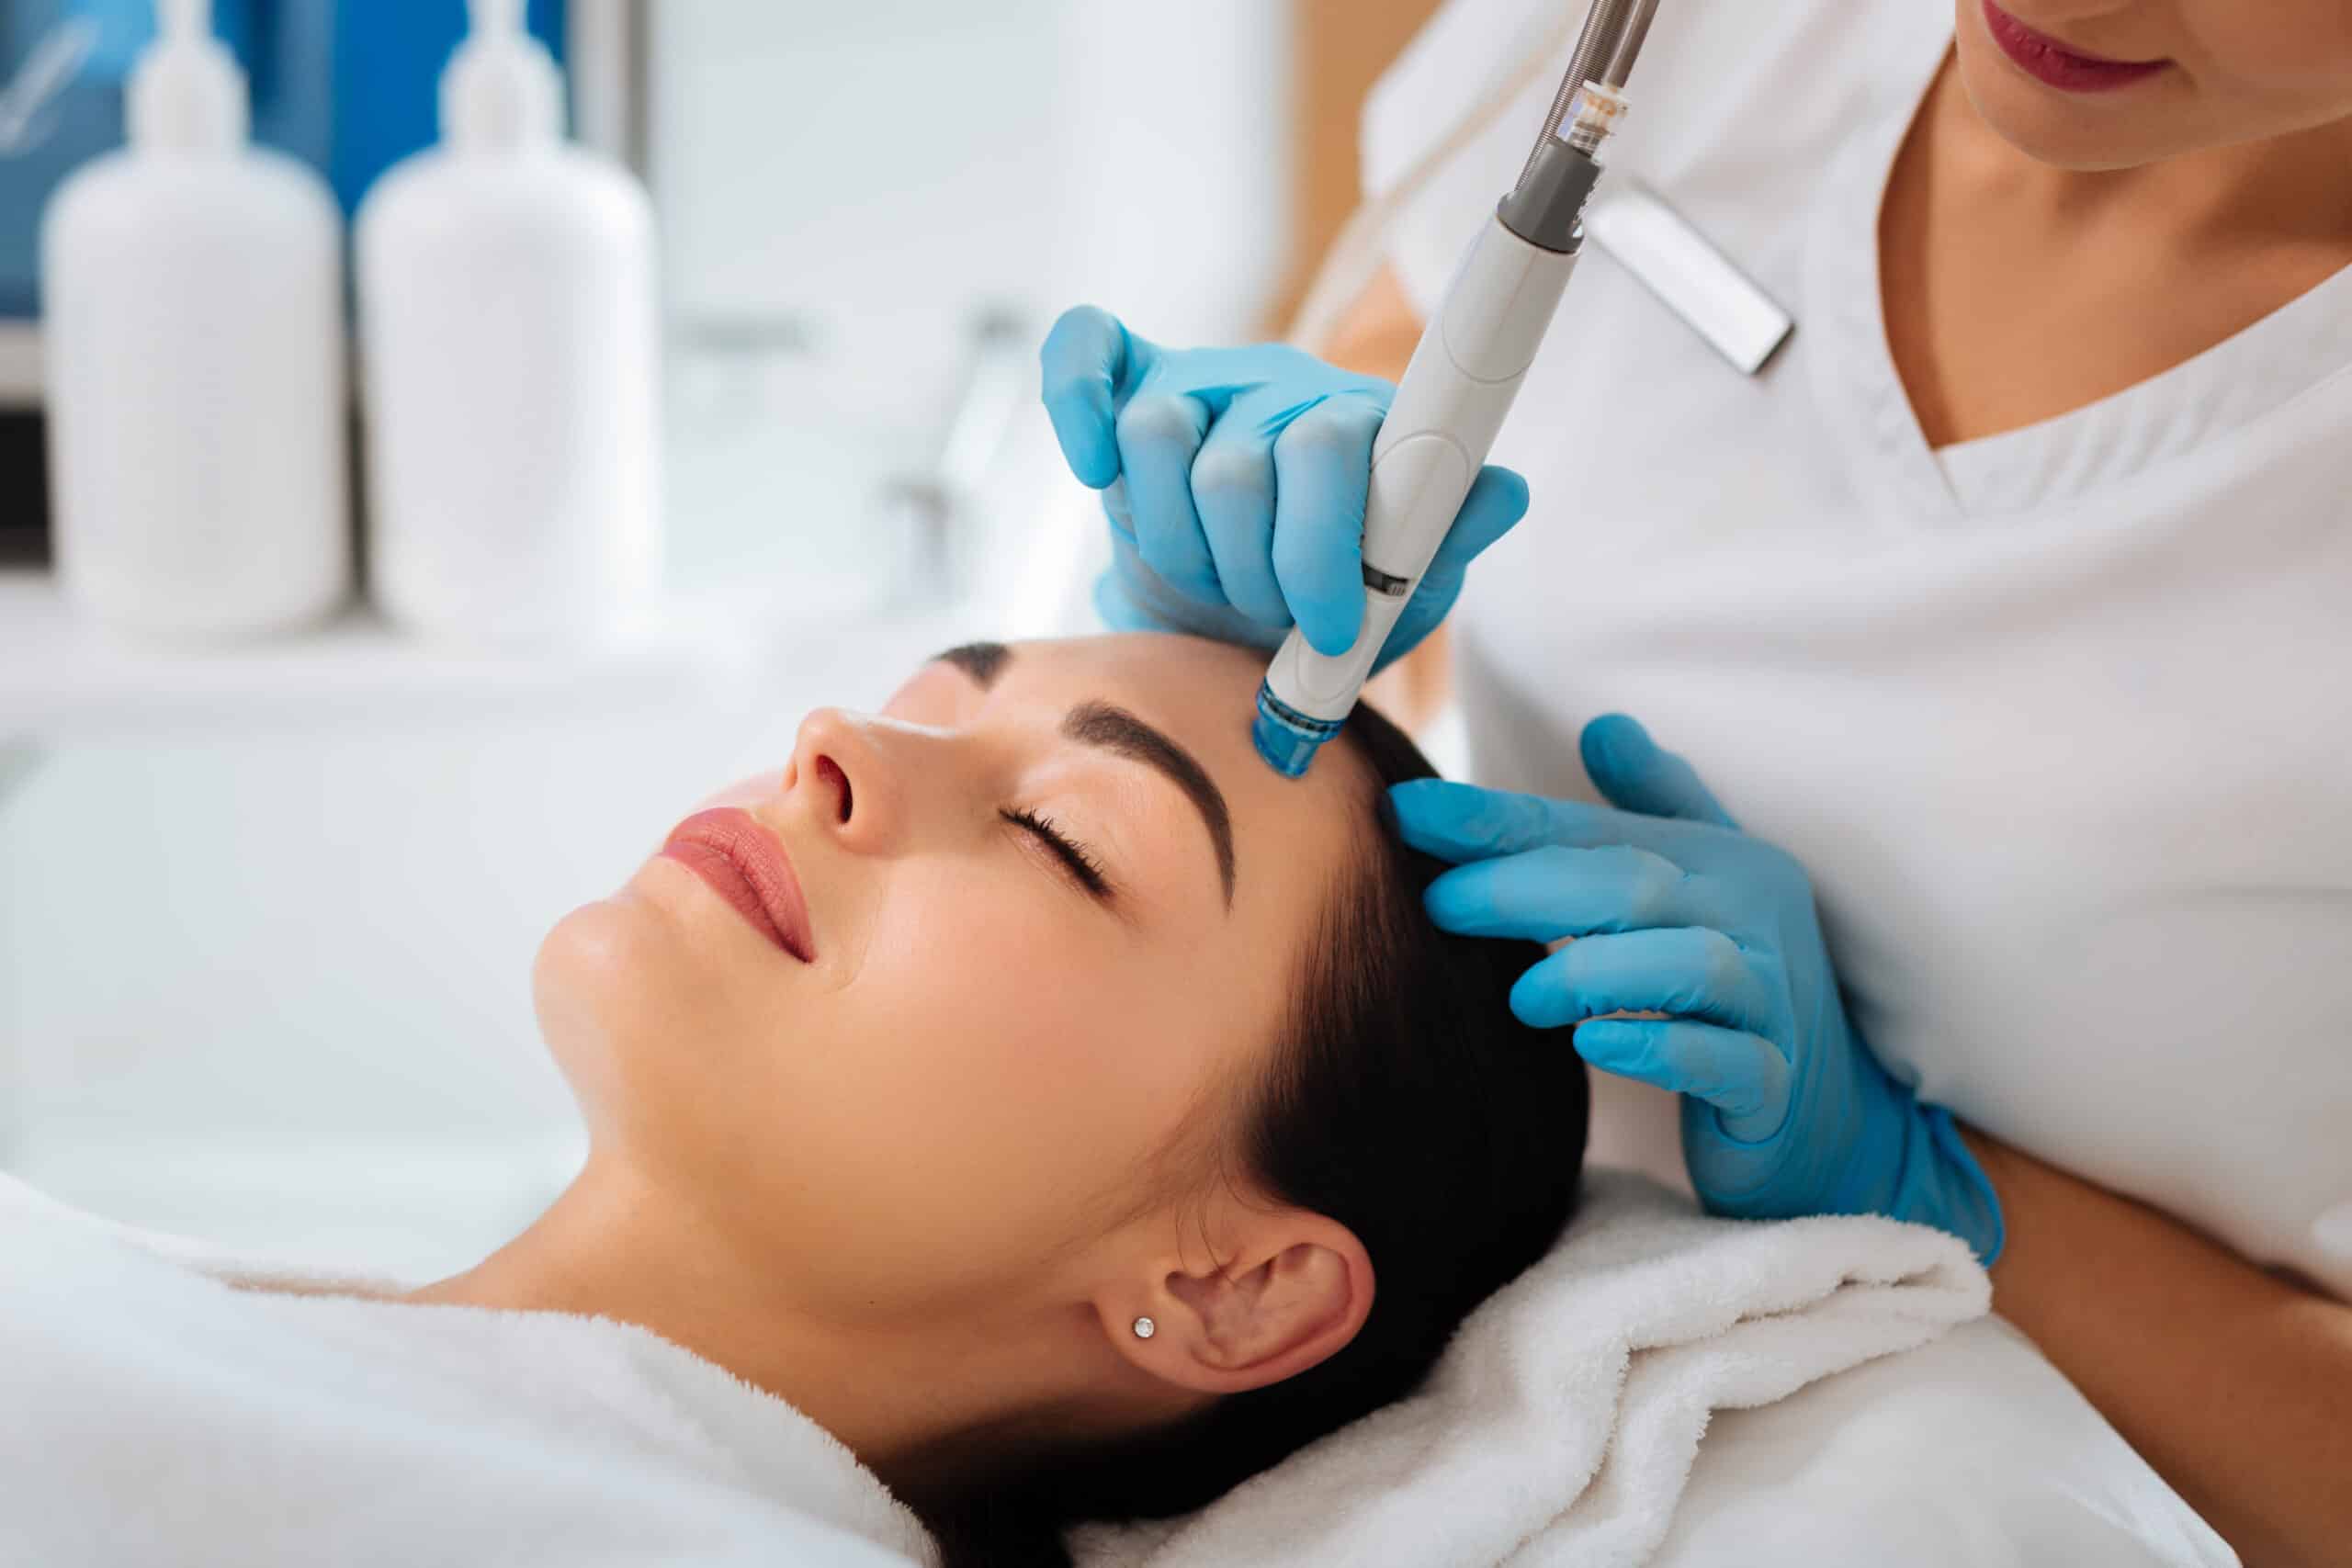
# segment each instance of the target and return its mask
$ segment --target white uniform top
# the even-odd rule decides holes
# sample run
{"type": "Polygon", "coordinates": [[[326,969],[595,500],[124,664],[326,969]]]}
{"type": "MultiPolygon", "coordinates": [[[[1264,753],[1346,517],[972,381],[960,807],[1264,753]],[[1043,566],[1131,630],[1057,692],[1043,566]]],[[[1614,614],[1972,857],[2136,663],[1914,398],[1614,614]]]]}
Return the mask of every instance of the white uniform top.
{"type": "MultiPolygon", "coordinates": [[[[1586,719],[1622,709],[1687,757],[1743,827],[1793,852],[1811,873],[1854,1019],[1892,1070],[1993,1134],[2352,1298],[2352,271],[2339,275],[2237,336],[2153,380],[2033,428],[1931,451],[1899,385],[1881,321],[1875,219],[1891,159],[1950,41],[1951,10],[1909,0],[1668,0],[1631,84],[1632,111],[1604,161],[1650,184],[1795,315],[1796,335],[1759,378],[1740,376],[1597,246],[1589,249],[1495,454],[1532,483],[1531,517],[1474,570],[1453,625],[1476,773],[1487,784],[1591,799],[1576,745],[1586,719]]],[[[1367,182],[1383,190],[1504,81],[1560,12],[1555,0],[1453,0],[1391,71],[1366,109],[1367,182]]],[[[1472,233],[1515,179],[1564,64],[1566,51],[1403,209],[1391,261],[1425,314],[1472,233]]],[[[1662,1117],[1645,1136],[1671,1140],[1670,1102],[1645,1089],[1607,1113],[1662,1117]]]]}

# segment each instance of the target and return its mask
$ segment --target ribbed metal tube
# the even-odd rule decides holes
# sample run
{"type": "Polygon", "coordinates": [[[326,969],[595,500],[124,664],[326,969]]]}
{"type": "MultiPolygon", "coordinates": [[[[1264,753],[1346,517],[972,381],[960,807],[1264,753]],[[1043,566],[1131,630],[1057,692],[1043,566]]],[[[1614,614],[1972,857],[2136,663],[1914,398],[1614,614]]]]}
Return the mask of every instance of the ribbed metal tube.
{"type": "Polygon", "coordinates": [[[1639,0],[1593,0],[1566,71],[1521,176],[1522,182],[1534,164],[1536,152],[1552,139],[1568,112],[1577,90],[1599,72],[1605,72],[1615,57],[1625,26],[1639,0]]]}
{"type": "Polygon", "coordinates": [[[1558,90],[1520,177],[1522,185],[1534,168],[1539,152],[1553,139],[1569,111],[1577,92],[1589,81],[1600,81],[1611,86],[1622,86],[1627,79],[1655,17],[1658,0],[1593,0],[1558,90]]]}

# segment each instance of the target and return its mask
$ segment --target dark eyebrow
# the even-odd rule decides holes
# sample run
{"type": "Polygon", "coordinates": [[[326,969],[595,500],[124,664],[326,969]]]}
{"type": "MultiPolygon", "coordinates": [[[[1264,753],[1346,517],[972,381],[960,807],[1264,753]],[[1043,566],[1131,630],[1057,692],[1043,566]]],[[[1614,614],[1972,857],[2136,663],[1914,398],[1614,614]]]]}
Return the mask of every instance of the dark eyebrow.
{"type": "MultiPolygon", "coordinates": [[[[1200,813],[1213,842],[1226,905],[1229,910],[1236,880],[1236,860],[1228,806],[1220,789],[1190,751],[1130,712],[1107,703],[1091,702],[1070,711],[1061,727],[1065,736],[1078,742],[1108,750],[1151,766],[1176,784],[1200,813]]],[[[954,664],[984,691],[994,685],[1013,651],[1001,642],[978,641],[952,648],[933,656],[933,661],[954,664]]]]}
{"type": "Polygon", "coordinates": [[[984,691],[992,686],[1012,652],[1007,645],[998,642],[980,641],[960,645],[934,655],[932,661],[950,663],[960,669],[984,691]]]}
{"type": "Polygon", "coordinates": [[[1063,734],[1076,741],[1112,751],[1153,767],[1178,785],[1199,812],[1214,843],[1227,908],[1230,908],[1236,876],[1235,852],[1227,804],[1222,793],[1191,752],[1128,711],[1106,703],[1091,702],[1071,710],[1062,724],[1063,734]]]}

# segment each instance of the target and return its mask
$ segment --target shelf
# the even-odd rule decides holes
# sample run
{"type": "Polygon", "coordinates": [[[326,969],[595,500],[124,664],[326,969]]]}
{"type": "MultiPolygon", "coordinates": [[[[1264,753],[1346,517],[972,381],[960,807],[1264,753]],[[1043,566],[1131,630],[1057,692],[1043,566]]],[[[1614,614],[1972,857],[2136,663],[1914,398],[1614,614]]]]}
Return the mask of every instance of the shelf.
{"type": "Polygon", "coordinates": [[[758,669],[763,649],[739,619],[689,601],[671,604],[655,631],[629,645],[570,654],[479,653],[435,648],[403,634],[366,605],[356,604],[318,628],[259,642],[220,647],[130,643],[88,623],[66,603],[52,575],[20,569],[0,570],[0,735],[56,737],[192,728],[206,729],[411,718],[441,721],[562,711],[606,711],[726,698],[758,669]]]}
{"type": "Polygon", "coordinates": [[[319,628],[249,644],[216,647],[126,642],[78,615],[49,571],[0,566],[0,793],[6,793],[7,741],[293,730],[349,723],[454,724],[740,704],[780,686],[843,699],[959,637],[1057,636],[1093,626],[1089,589],[1102,552],[1098,504],[1069,479],[1046,421],[1023,422],[944,543],[893,500],[907,443],[899,434],[831,419],[810,400],[777,393],[761,400],[736,395],[729,418],[686,418],[672,434],[664,511],[665,604],[657,632],[628,647],[570,655],[505,655],[440,649],[410,637],[361,603],[319,628]]]}

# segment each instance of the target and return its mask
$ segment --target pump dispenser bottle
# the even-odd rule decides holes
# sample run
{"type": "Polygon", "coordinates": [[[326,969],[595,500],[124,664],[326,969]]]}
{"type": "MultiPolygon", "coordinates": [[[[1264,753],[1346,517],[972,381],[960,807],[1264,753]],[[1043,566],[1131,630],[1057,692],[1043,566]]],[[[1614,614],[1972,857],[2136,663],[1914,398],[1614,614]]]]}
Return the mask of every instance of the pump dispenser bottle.
{"type": "Polygon", "coordinates": [[[159,39],[136,64],[127,93],[128,147],[89,162],[61,185],[42,217],[42,317],[57,570],[69,602],[107,626],[140,637],[219,641],[287,629],[318,619],[347,595],[351,570],[344,427],[346,405],[339,215],[322,181],[301,164],[249,144],[246,84],[232,55],[210,36],[208,0],[161,0],[159,39]]]}
{"type": "Polygon", "coordinates": [[[626,170],[565,141],[561,77],[548,54],[522,27],[522,0],[470,0],[471,30],[441,79],[442,143],[395,165],[367,195],[357,217],[356,243],[368,458],[370,592],[394,621],[435,641],[479,646],[578,648],[625,638],[648,627],[658,592],[658,331],[650,205],[626,170]]]}

